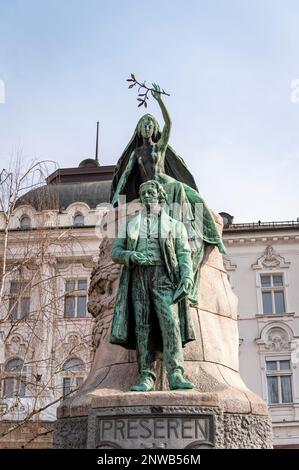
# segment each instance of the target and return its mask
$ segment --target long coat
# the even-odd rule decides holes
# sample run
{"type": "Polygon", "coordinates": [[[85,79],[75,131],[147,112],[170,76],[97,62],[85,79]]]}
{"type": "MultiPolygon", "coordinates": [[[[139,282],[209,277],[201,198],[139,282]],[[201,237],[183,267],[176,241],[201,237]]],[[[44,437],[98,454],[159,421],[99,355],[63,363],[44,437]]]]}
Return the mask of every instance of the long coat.
{"type": "MultiPolygon", "coordinates": [[[[130,256],[136,249],[140,232],[141,218],[141,213],[122,227],[118,236],[114,242],[112,250],[112,257],[113,261],[124,265],[122,271],[116,301],[110,339],[110,343],[122,345],[127,348],[136,349],[134,313],[130,293],[130,274],[132,266],[130,263],[130,256]]],[[[187,278],[193,279],[193,274],[190,250],[186,229],[182,223],[168,216],[162,208],[160,215],[159,232],[159,242],[162,255],[162,260],[165,264],[166,270],[175,290],[177,288],[181,280],[187,278]]],[[[189,309],[189,303],[187,298],[183,298],[173,307],[178,309],[182,342],[183,345],[190,341],[195,340],[195,336],[192,319],[189,309]]],[[[156,331],[152,335],[155,342],[154,346],[156,350],[162,350],[162,343],[161,332],[158,326],[158,320],[152,323],[156,326],[156,331]]]]}

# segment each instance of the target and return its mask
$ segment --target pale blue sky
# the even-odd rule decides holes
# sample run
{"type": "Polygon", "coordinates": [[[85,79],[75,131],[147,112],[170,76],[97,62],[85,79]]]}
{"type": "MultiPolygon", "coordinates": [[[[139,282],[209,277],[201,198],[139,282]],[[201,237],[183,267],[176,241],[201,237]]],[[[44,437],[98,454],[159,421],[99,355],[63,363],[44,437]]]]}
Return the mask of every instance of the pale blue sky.
{"type": "MultiPolygon", "coordinates": [[[[201,193],[211,208],[233,213],[236,222],[296,219],[299,215],[298,193],[299,153],[299,104],[291,101],[291,81],[299,78],[299,2],[295,0],[165,0],[146,2],[131,0],[0,0],[0,79],[4,80],[6,88],[6,103],[0,105],[0,156],[3,167],[11,154],[22,148],[24,157],[56,160],[60,167],[76,166],[81,160],[94,154],[95,122],[100,120],[100,157],[102,164],[115,164],[131,135],[137,121],[144,112],[136,107],[136,90],[128,90],[125,80],[132,71],[138,78],[156,82],[172,94],[165,101],[172,115],[173,127],[170,143],[184,159],[195,176],[201,193]]],[[[151,98],[148,111],[163,121],[157,105],[151,98]]]]}

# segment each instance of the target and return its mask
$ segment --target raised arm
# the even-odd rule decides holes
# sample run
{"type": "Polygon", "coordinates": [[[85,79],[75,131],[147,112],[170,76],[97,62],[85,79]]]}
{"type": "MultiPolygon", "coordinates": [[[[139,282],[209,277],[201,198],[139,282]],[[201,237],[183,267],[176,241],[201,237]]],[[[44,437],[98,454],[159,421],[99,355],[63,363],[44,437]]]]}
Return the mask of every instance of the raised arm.
{"type": "Polygon", "coordinates": [[[170,115],[165,105],[162,100],[160,92],[160,88],[158,85],[154,84],[153,83],[153,87],[155,91],[152,91],[152,95],[157,101],[160,107],[164,120],[164,125],[161,137],[158,143],[158,144],[162,151],[166,149],[169,140],[171,128],[171,120],[170,115]]]}

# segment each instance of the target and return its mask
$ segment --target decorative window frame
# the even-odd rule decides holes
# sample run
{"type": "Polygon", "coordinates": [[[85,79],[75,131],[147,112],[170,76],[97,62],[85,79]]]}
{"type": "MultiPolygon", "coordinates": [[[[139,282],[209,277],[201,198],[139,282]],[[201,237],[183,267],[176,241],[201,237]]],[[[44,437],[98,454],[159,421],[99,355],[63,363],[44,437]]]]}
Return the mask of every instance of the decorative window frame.
{"type": "Polygon", "coordinates": [[[17,207],[13,212],[13,215],[10,224],[9,228],[12,229],[19,229],[23,232],[27,232],[36,227],[36,221],[37,211],[32,207],[34,206],[29,205],[25,204],[27,205],[22,205],[17,207]],[[29,218],[30,218],[30,228],[26,230],[20,228],[21,219],[25,216],[29,218]]]}
{"type": "MultiPolygon", "coordinates": [[[[26,266],[22,266],[18,271],[9,273],[7,277],[4,282],[4,286],[5,294],[4,299],[0,307],[0,319],[5,322],[11,322],[11,318],[8,314],[10,308],[9,304],[11,299],[13,295],[10,291],[11,283],[14,282],[29,284],[28,290],[30,301],[29,315],[22,319],[18,318],[16,322],[26,322],[36,321],[36,312],[40,311],[40,306],[38,301],[39,297],[36,291],[36,286],[31,284],[33,277],[32,271],[33,271],[37,268],[37,264],[32,263],[26,266]]],[[[11,263],[10,259],[8,263],[11,263]]],[[[38,264],[39,260],[36,260],[38,264]]]]}
{"type": "Polygon", "coordinates": [[[87,308],[88,296],[88,278],[79,276],[77,277],[65,278],[64,303],[64,319],[67,320],[82,319],[86,319],[88,312],[87,308]],[[74,310],[73,311],[74,315],[70,316],[66,316],[66,301],[67,297],[73,299],[73,306],[74,310]],[[78,315],[79,298],[83,298],[81,297],[85,297],[85,314],[82,316],[78,315]],[[70,291],[66,290],[66,283],[73,283],[75,288],[70,291]],[[86,289],[78,289],[79,282],[83,282],[86,283],[86,289]]]}
{"type": "Polygon", "coordinates": [[[89,258],[87,258],[85,263],[82,259],[82,262],[74,262],[74,260],[70,260],[66,261],[63,265],[58,265],[58,271],[59,275],[58,282],[58,288],[60,311],[61,312],[60,319],[67,322],[72,321],[85,321],[92,317],[86,309],[86,316],[81,318],[79,317],[65,318],[64,313],[65,284],[67,280],[73,280],[77,281],[80,279],[87,279],[87,291],[88,293],[89,284],[92,268],[89,258]]]}
{"type": "Polygon", "coordinates": [[[289,360],[291,369],[292,381],[292,393],[293,403],[287,403],[269,404],[268,406],[275,408],[280,407],[293,407],[296,399],[295,377],[297,374],[297,366],[293,359],[293,354],[298,348],[299,344],[298,340],[294,335],[292,328],[288,325],[282,322],[276,321],[278,322],[273,321],[266,324],[262,330],[258,339],[256,339],[256,343],[259,349],[259,356],[261,373],[262,393],[262,398],[268,403],[267,373],[266,366],[266,361],[274,361],[289,360]],[[286,342],[281,341],[280,345],[271,346],[271,341],[269,341],[269,333],[276,328],[282,330],[285,335],[286,342]]]}
{"type": "Polygon", "coordinates": [[[294,405],[295,401],[295,386],[294,373],[293,366],[291,358],[291,354],[272,354],[264,357],[264,372],[263,377],[265,382],[266,394],[266,402],[269,407],[289,407],[294,405]],[[291,386],[292,402],[286,403],[269,403],[267,379],[268,375],[278,376],[285,375],[278,373],[281,371],[268,371],[267,368],[266,362],[273,361],[277,362],[278,361],[286,360],[290,362],[290,369],[286,371],[286,375],[291,375],[291,386]]]}
{"type": "Polygon", "coordinates": [[[262,316],[266,318],[270,317],[271,318],[279,316],[289,315],[289,279],[287,271],[277,270],[272,270],[270,271],[265,269],[260,271],[256,271],[255,275],[256,279],[256,286],[257,304],[257,308],[258,316],[262,316]],[[265,275],[276,276],[274,275],[282,276],[283,280],[283,286],[279,289],[284,291],[285,312],[281,313],[264,314],[263,309],[263,305],[262,292],[263,288],[261,284],[261,276],[265,275]]]}
{"type": "Polygon", "coordinates": [[[64,214],[67,214],[67,224],[71,227],[76,227],[74,224],[74,219],[77,214],[81,214],[83,216],[84,220],[84,225],[80,226],[81,227],[88,225],[89,219],[89,214],[91,211],[89,205],[83,202],[73,202],[64,210],[64,214]]]}
{"type": "Polygon", "coordinates": [[[62,342],[61,341],[57,344],[55,352],[55,358],[60,366],[58,373],[53,378],[53,386],[56,391],[55,393],[56,397],[63,396],[63,377],[73,377],[72,372],[63,370],[63,365],[69,360],[73,358],[79,358],[84,364],[85,370],[80,372],[80,377],[82,377],[85,381],[91,369],[93,355],[91,345],[82,338],[80,327],[76,331],[76,325],[66,335],[62,342]]]}
{"type": "Polygon", "coordinates": [[[73,392],[77,390],[77,381],[78,379],[82,380],[82,385],[86,379],[87,373],[86,369],[86,365],[84,361],[80,355],[71,355],[71,356],[67,358],[63,365],[61,374],[62,376],[62,391],[61,395],[65,398],[64,389],[64,383],[65,379],[69,379],[70,381],[70,392],[68,396],[70,396],[73,392]],[[67,363],[72,360],[78,360],[82,362],[82,369],[77,371],[74,371],[70,369],[69,370],[64,368],[67,363]]]}
{"type": "Polygon", "coordinates": [[[23,399],[28,397],[28,389],[27,385],[28,379],[28,366],[24,362],[24,358],[14,355],[5,360],[3,367],[2,380],[2,385],[1,396],[3,400],[19,399],[23,399]],[[5,381],[8,379],[13,379],[13,396],[4,396],[5,390],[5,381]],[[15,360],[22,361],[22,367],[20,371],[7,370],[8,364],[15,360]],[[18,390],[20,390],[20,381],[24,381],[25,385],[24,390],[24,395],[20,396],[16,390],[18,383],[18,390]]]}
{"type": "Polygon", "coordinates": [[[257,315],[265,317],[282,316],[289,314],[289,298],[288,291],[289,286],[288,269],[291,263],[286,261],[285,258],[274,251],[273,245],[267,245],[265,249],[263,254],[257,259],[256,263],[251,266],[254,271],[255,269],[256,294],[257,296],[257,315]],[[264,314],[263,309],[262,293],[261,278],[262,275],[283,275],[283,284],[285,307],[286,312],[282,313],[264,314]]]}
{"type": "MultiPolygon", "coordinates": [[[[10,280],[8,298],[9,296],[8,309],[10,310],[8,320],[15,322],[26,321],[30,320],[30,314],[32,310],[32,304],[33,290],[30,284],[28,287],[26,277],[23,279],[16,278],[10,280]],[[26,315],[22,316],[22,301],[25,299],[29,299],[29,310],[26,315]],[[12,292],[12,284],[16,284],[20,288],[16,292],[12,292]],[[13,316],[13,310],[16,309],[17,315],[15,319],[13,316]]],[[[31,280],[28,281],[31,282],[31,280]]]]}
{"type": "Polygon", "coordinates": [[[67,333],[64,340],[57,346],[56,354],[59,361],[64,363],[72,357],[77,357],[81,359],[84,363],[86,367],[86,370],[88,370],[88,365],[91,366],[92,355],[90,346],[85,340],[83,341],[80,335],[81,331],[74,328],[67,333]]]}

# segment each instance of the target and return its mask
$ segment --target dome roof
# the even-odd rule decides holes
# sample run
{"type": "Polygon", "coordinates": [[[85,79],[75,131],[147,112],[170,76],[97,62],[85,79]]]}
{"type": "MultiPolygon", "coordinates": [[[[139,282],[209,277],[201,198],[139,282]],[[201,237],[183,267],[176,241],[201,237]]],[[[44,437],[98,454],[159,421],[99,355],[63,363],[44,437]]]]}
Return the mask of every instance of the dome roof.
{"type": "Polygon", "coordinates": [[[79,167],[98,167],[99,165],[99,164],[96,160],[89,158],[88,158],[84,159],[84,160],[80,162],[79,167]]]}
{"type": "Polygon", "coordinates": [[[46,185],[40,187],[32,190],[20,197],[17,202],[17,206],[25,204],[28,204],[32,206],[37,210],[64,210],[71,204],[75,202],[84,202],[93,210],[99,203],[108,203],[110,198],[110,193],[111,181],[106,181],[77,182],[73,183],[61,183],[46,185]]]}

